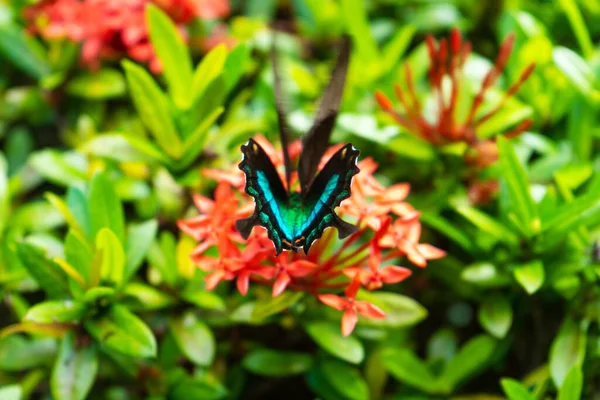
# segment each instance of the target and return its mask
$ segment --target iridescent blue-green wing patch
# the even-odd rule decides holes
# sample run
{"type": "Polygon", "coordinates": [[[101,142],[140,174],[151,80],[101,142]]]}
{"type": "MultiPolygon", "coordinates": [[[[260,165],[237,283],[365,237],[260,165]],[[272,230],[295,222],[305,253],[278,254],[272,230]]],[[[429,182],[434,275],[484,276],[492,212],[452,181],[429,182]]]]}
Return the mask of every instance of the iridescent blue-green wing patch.
{"type": "Polygon", "coordinates": [[[236,228],[244,238],[248,238],[255,225],[261,225],[267,229],[268,235],[274,244],[278,255],[282,250],[284,245],[283,241],[289,241],[289,228],[284,224],[281,214],[281,206],[288,203],[288,196],[275,167],[262,147],[251,138],[247,143],[241,147],[243,158],[238,167],[245,173],[246,181],[245,192],[254,198],[255,204],[254,213],[250,217],[236,221],[236,228]]]}
{"type": "Polygon", "coordinates": [[[356,164],[359,151],[350,144],[347,144],[335,153],[316,177],[303,200],[303,206],[311,210],[300,230],[300,236],[305,238],[303,245],[306,254],[314,241],[322,236],[325,229],[332,226],[338,229],[339,237],[344,238],[355,232],[359,228],[342,220],[334,211],[337,206],[351,195],[351,184],[353,176],[360,172],[356,164]]]}

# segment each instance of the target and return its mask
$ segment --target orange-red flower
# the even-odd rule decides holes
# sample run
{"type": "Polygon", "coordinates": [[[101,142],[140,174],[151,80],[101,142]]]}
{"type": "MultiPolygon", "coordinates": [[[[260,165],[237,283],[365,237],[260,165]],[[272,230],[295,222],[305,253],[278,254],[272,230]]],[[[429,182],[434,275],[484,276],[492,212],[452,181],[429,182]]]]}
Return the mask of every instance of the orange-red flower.
{"type": "MultiPolygon", "coordinates": [[[[373,175],[378,165],[368,158],[359,162],[361,171],[353,180],[351,197],[343,202],[338,211],[344,218],[353,217],[359,227],[358,231],[344,240],[338,240],[335,230],[326,230],[321,239],[314,243],[309,254],[285,252],[277,256],[264,228],[255,228],[247,240],[243,240],[234,227],[235,220],[252,214],[254,204],[252,199],[243,193],[243,178],[238,171],[205,170],[205,175],[218,181],[214,200],[195,195],[194,201],[201,215],[178,222],[180,229],[199,241],[191,256],[198,267],[208,273],[205,279],[207,289],[213,289],[219,282],[236,280],[238,291],[243,294],[247,293],[250,281],[271,286],[273,298],[288,290],[306,292],[318,297],[322,302],[344,312],[342,327],[344,334],[350,334],[360,314],[368,318],[383,318],[383,312],[370,303],[355,300],[356,292],[361,286],[368,290],[380,288],[384,284],[398,283],[410,275],[410,269],[394,265],[382,265],[404,256],[419,266],[426,266],[427,260],[442,257],[444,252],[432,246],[419,243],[421,231],[418,212],[405,200],[410,188],[408,184],[396,184],[387,188],[381,185],[373,175]],[[216,249],[218,256],[206,256],[208,249],[216,249]],[[334,293],[345,289],[346,296],[340,297],[334,293]]],[[[283,156],[261,135],[257,139],[279,171],[283,182],[283,156]]],[[[298,159],[300,141],[290,144],[290,153],[292,160],[298,159]]],[[[329,150],[324,157],[324,161],[334,153],[329,150]]],[[[293,175],[292,186],[297,185],[297,177],[293,175]]]]}
{"type": "MultiPolygon", "coordinates": [[[[487,93],[502,74],[514,44],[515,36],[510,34],[502,44],[494,64],[484,77],[480,89],[473,99],[466,116],[463,120],[458,120],[458,101],[460,93],[465,89],[462,80],[464,65],[471,52],[471,44],[467,41],[463,41],[459,29],[453,29],[450,40],[442,39],[438,44],[431,34],[426,37],[426,42],[430,64],[428,74],[428,79],[437,103],[437,110],[433,121],[429,118],[430,110],[425,111],[416,93],[410,66],[405,65],[406,92],[398,84],[393,87],[402,111],[396,110],[391,100],[380,91],[376,91],[376,99],[383,110],[394,118],[396,122],[410,132],[435,145],[442,145],[458,142],[465,142],[469,147],[465,157],[466,163],[475,169],[474,173],[496,162],[498,155],[495,137],[490,139],[482,139],[477,136],[478,128],[500,111],[508,99],[514,96],[536,67],[531,63],[507,90],[500,102],[489,111],[482,114],[480,110],[487,93]]],[[[525,119],[510,131],[502,133],[507,137],[513,137],[527,130],[532,124],[532,119],[525,119]]],[[[485,196],[471,197],[485,199],[485,196]]]]}
{"type": "Polygon", "coordinates": [[[194,18],[212,19],[229,15],[229,0],[60,0],[44,0],[38,4],[26,8],[24,14],[30,25],[30,30],[48,39],[65,39],[82,44],[81,59],[83,63],[93,68],[98,68],[101,59],[114,59],[125,55],[137,61],[149,64],[151,70],[156,73],[161,72],[161,66],[149,41],[145,17],[145,9],[148,4],[155,3],[168,14],[184,33],[183,24],[188,23],[194,18]]]}
{"type": "Polygon", "coordinates": [[[319,300],[325,304],[340,311],[344,311],[342,318],[342,333],[345,337],[351,334],[358,320],[358,313],[370,319],[381,319],[385,318],[385,313],[378,307],[366,301],[356,300],[356,296],[361,284],[360,279],[356,276],[346,288],[344,297],[333,294],[324,294],[318,295],[319,300]]]}

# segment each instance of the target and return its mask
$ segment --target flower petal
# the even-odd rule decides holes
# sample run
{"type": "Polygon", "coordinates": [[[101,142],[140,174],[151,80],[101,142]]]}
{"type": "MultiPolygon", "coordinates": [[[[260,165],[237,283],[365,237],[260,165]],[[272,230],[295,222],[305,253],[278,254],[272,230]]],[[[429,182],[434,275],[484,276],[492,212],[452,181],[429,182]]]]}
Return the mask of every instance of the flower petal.
{"type": "Polygon", "coordinates": [[[278,275],[276,280],[272,288],[272,297],[276,297],[278,296],[284,291],[291,280],[290,276],[285,272],[283,272],[278,275]]]}
{"type": "Polygon", "coordinates": [[[388,284],[398,283],[398,282],[402,281],[412,274],[411,270],[407,268],[396,266],[387,266],[380,271],[380,275],[383,281],[388,284]]]}
{"type": "Polygon", "coordinates": [[[355,307],[358,312],[359,313],[364,316],[371,319],[382,319],[386,316],[385,312],[378,307],[366,301],[355,301],[355,307]]]}
{"type": "Polygon", "coordinates": [[[339,296],[332,294],[322,294],[317,296],[320,301],[325,304],[333,308],[341,311],[348,308],[349,302],[345,299],[339,296]]]}
{"type": "Polygon", "coordinates": [[[358,320],[357,314],[354,308],[348,308],[344,313],[341,321],[342,331],[343,336],[349,336],[353,331],[358,320]]]}

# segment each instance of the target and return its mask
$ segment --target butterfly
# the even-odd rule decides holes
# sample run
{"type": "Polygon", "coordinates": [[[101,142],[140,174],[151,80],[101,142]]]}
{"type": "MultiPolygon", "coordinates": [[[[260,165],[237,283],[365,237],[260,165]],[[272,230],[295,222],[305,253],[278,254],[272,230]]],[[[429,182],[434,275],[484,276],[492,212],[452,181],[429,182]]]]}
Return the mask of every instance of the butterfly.
{"type": "Polygon", "coordinates": [[[356,164],[359,152],[352,144],[346,144],[331,157],[320,172],[316,174],[321,158],[329,146],[329,141],[339,109],[345,83],[350,53],[350,40],[345,36],[341,44],[339,54],[328,85],[325,90],[313,125],[302,139],[302,149],[298,164],[298,175],[300,186],[300,192],[290,192],[291,161],[288,152],[287,126],[281,94],[281,81],[278,73],[277,60],[273,44],[271,52],[274,75],[274,86],[275,104],[283,153],[287,187],[286,189],[275,167],[262,147],[252,139],[240,147],[243,157],[238,167],[244,172],[246,180],[245,192],[254,199],[255,209],[250,217],[236,221],[236,228],[244,238],[248,238],[254,226],[259,225],[266,228],[269,238],[273,243],[278,256],[283,250],[291,250],[297,252],[301,249],[307,254],[314,241],[321,237],[326,228],[336,227],[340,238],[344,238],[357,231],[358,227],[341,219],[334,210],[342,201],[350,196],[352,178],[360,171],[356,164]]]}

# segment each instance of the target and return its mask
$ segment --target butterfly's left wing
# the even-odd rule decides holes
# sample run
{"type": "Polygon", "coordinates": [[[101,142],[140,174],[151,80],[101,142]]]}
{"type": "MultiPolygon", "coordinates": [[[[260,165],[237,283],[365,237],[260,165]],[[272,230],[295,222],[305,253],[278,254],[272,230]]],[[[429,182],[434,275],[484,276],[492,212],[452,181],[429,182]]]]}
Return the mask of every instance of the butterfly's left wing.
{"type": "Polygon", "coordinates": [[[344,238],[355,232],[357,227],[342,220],[334,211],[337,206],[351,194],[351,183],[353,176],[359,172],[356,162],[360,152],[351,144],[347,144],[332,156],[316,177],[303,201],[303,207],[311,210],[300,230],[301,236],[305,238],[303,247],[306,254],[315,240],[321,237],[325,229],[332,226],[338,228],[339,238],[344,238]]]}
{"type": "Polygon", "coordinates": [[[247,239],[255,225],[260,225],[266,228],[270,239],[274,244],[278,255],[284,246],[283,241],[291,240],[286,222],[282,217],[280,207],[288,202],[288,196],[275,167],[262,147],[251,138],[247,143],[241,147],[243,158],[238,167],[245,173],[246,181],[245,192],[254,198],[255,204],[254,213],[248,218],[237,220],[235,226],[242,236],[247,239]]]}

